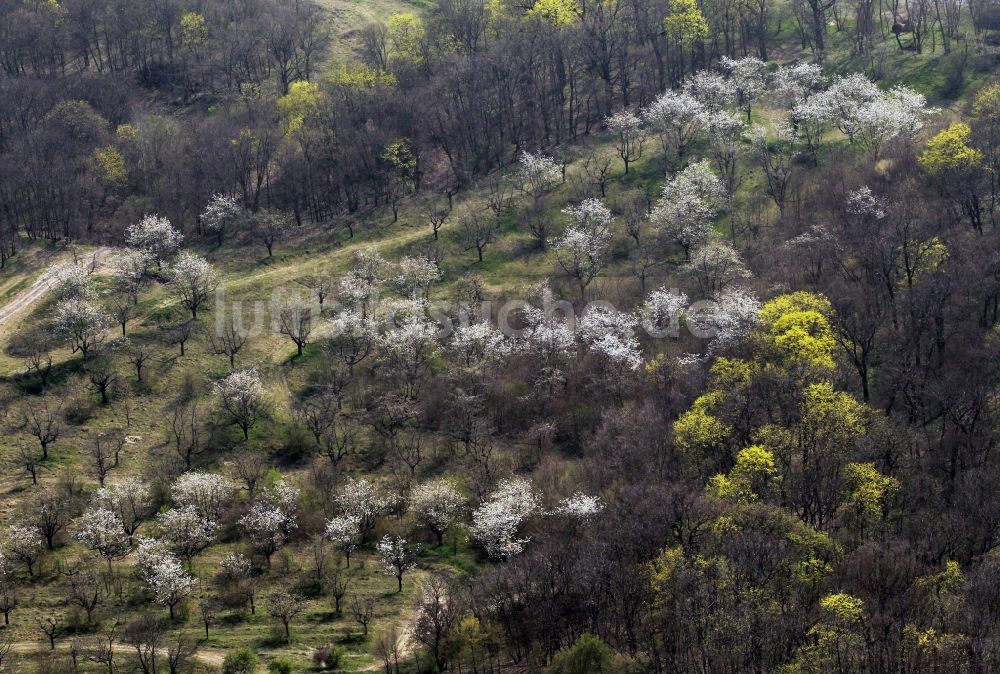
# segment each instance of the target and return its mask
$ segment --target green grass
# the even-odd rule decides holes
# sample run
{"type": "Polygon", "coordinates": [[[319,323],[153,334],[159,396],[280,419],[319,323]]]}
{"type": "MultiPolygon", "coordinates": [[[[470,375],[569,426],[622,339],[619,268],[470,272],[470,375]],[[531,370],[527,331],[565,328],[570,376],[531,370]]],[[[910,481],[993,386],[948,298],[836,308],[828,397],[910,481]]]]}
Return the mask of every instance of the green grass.
{"type": "Polygon", "coordinates": [[[355,58],[355,50],[360,46],[360,29],[373,22],[385,22],[392,14],[403,12],[425,13],[430,11],[435,5],[431,0],[365,0],[361,3],[357,0],[318,0],[319,4],[330,12],[332,39],[330,62],[334,65],[355,58]]]}

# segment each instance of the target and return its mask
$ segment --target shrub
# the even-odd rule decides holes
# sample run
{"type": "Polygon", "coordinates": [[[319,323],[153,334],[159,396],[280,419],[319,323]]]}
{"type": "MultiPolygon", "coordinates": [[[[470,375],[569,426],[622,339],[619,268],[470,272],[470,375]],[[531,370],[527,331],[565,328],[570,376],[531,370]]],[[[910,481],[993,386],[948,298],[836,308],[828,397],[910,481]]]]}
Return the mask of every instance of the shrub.
{"type": "Polygon", "coordinates": [[[223,674],[252,674],[257,671],[259,662],[257,656],[250,650],[245,648],[241,648],[226,655],[223,664],[223,674]]]}
{"type": "Polygon", "coordinates": [[[326,645],[318,648],[314,651],[312,659],[315,666],[331,670],[338,670],[342,659],[346,652],[343,647],[326,645]]]}
{"type": "Polygon", "coordinates": [[[279,658],[272,661],[268,664],[268,671],[272,674],[292,674],[295,670],[295,666],[293,662],[286,658],[279,658]]]}
{"type": "Polygon", "coordinates": [[[556,655],[549,669],[549,674],[606,674],[627,672],[630,668],[627,660],[618,654],[598,637],[590,634],[583,634],[574,645],[556,655]]]}

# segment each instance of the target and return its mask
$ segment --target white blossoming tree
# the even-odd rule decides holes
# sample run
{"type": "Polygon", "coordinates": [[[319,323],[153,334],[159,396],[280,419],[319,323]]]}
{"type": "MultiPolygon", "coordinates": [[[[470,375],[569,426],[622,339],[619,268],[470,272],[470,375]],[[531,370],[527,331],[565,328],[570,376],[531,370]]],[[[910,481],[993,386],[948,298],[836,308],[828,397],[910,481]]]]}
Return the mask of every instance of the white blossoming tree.
{"type": "Polygon", "coordinates": [[[684,267],[684,272],[695,279],[704,297],[713,297],[723,292],[734,283],[753,276],[747,268],[738,252],[729,245],[721,242],[712,241],[696,249],[688,262],[684,267]]]}
{"type": "Polygon", "coordinates": [[[362,535],[358,518],[351,515],[341,515],[327,521],[324,533],[327,539],[331,541],[334,545],[344,553],[347,567],[350,568],[350,555],[357,548],[361,541],[362,535]]]}
{"type": "Polygon", "coordinates": [[[606,118],[605,123],[608,129],[615,137],[618,155],[623,160],[626,176],[629,172],[629,167],[631,163],[641,158],[645,134],[641,118],[633,113],[626,110],[622,110],[606,118]]]}
{"type": "Polygon", "coordinates": [[[193,319],[197,319],[197,310],[209,302],[219,283],[218,276],[212,266],[205,258],[195,254],[184,252],[178,258],[171,269],[170,287],[182,305],[190,311],[193,319]]]}
{"type": "Polygon", "coordinates": [[[635,331],[639,321],[635,315],[600,306],[595,306],[588,309],[581,317],[577,325],[577,337],[593,352],[599,354],[612,364],[633,371],[639,368],[642,363],[641,349],[635,331]]]}
{"type": "Polygon", "coordinates": [[[702,307],[697,311],[688,311],[687,322],[689,328],[696,336],[710,339],[707,349],[708,353],[716,353],[743,343],[749,338],[752,330],[759,322],[760,300],[750,291],[737,285],[720,293],[714,301],[702,307]]]}
{"type": "Polygon", "coordinates": [[[796,140],[804,147],[807,155],[815,162],[824,136],[833,123],[834,119],[834,112],[827,103],[824,95],[816,94],[795,103],[790,115],[796,140]]]}
{"type": "Polygon", "coordinates": [[[150,260],[156,263],[158,269],[162,268],[163,263],[173,258],[179,251],[183,236],[178,230],[174,228],[168,219],[155,215],[148,215],[139,222],[127,228],[126,233],[126,242],[128,246],[147,252],[150,260]]]}
{"type": "Polygon", "coordinates": [[[166,542],[160,539],[142,536],[138,536],[135,540],[135,560],[141,576],[145,579],[151,575],[154,567],[163,557],[172,555],[166,542]]]}
{"type": "Polygon", "coordinates": [[[104,309],[88,300],[77,298],[63,300],[56,304],[52,324],[53,333],[56,338],[70,343],[73,353],[80,352],[85,359],[104,341],[107,332],[112,325],[112,318],[104,309]]]}
{"type": "Polygon", "coordinates": [[[520,155],[517,173],[517,177],[520,182],[520,189],[534,199],[543,195],[553,188],[561,180],[561,171],[551,156],[540,154],[533,154],[526,151],[520,155]]]}
{"type": "Polygon", "coordinates": [[[435,535],[438,546],[442,545],[445,533],[453,526],[465,508],[466,499],[451,480],[445,479],[439,479],[417,485],[410,494],[409,502],[410,508],[418,522],[429,530],[435,535]]]}
{"type": "Polygon", "coordinates": [[[822,128],[821,122],[834,125],[847,135],[850,141],[866,149],[873,161],[878,159],[886,144],[891,140],[898,137],[911,139],[935,110],[927,107],[925,97],[901,84],[886,92],[882,91],[876,84],[858,72],[844,77],[837,77],[829,88],[811,96],[793,110],[793,119],[798,127],[804,127],[811,144],[818,144],[816,136],[822,128]]]}
{"type": "Polygon", "coordinates": [[[611,241],[611,230],[612,216],[610,211],[599,199],[586,199],[579,206],[567,208],[563,212],[570,216],[572,223],[553,246],[557,263],[562,269],[575,283],[579,292],[581,302],[585,297],[586,288],[596,278],[607,263],[607,256],[611,241]]]}
{"type": "Polygon", "coordinates": [[[710,71],[699,71],[685,81],[683,91],[693,97],[700,102],[707,112],[716,113],[735,103],[737,98],[737,92],[733,82],[718,73],[710,71]]]}
{"type": "Polygon", "coordinates": [[[219,474],[192,471],[183,474],[176,479],[171,488],[171,497],[178,507],[194,506],[201,517],[208,520],[219,521],[227,509],[231,504],[236,492],[236,487],[230,480],[219,474]]]}
{"type": "MultiPolygon", "coordinates": [[[[575,334],[570,324],[555,312],[532,306],[522,307],[520,314],[525,326],[521,331],[514,348],[521,352],[526,352],[536,356],[546,367],[557,364],[571,352],[575,344],[575,334]]],[[[551,292],[546,288],[545,293],[551,292]]]]}
{"type": "Polygon", "coordinates": [[[816,64],[802,62],[788,65],[781,65],[771,75],[771,88],[774,93],[775,99],[782,102],[789,108],[793,107],[819,88],[823,81],[823,72],[822,67],[816,64]]]}
{"type": "Polygon", "coordinates": [[[7,530],[3,539],[3,553],[10,558],[23,563],[30,577],[34,577],[35,564],[45,549],[44,539],[37,527],[20,524],[12,524],[7,530]]]}
{"type": "Polygon", "coordinates": [[[337,295],[340,302],[363,318],[368,318],[374,313],[374,306],[378,299],[390,267],[389,263],[374,249],[360,250],[354,254],[352,270],[338,283],[337,295]]]}
{"type": "Polygon", "coordinates": [[[479,321],[465,325],[456,326],[451,339],[446,346],[447,350],[462,363],[468,367],[483,366],[501,362],[504,357],[510,353],[512,346],[510,342],[504,334],[488,321],[479,321]]]}
{"type": "Polygon", "coordinates": [[[672,178],[664,187],[660,198],[654,207],[650,216],[652,222],[661,236],[681,247],[685,255],[685,259],[689,259],[691,250],[707,241],[711,233],[713,220],[717,214],[726,193],[721,181],[712,170],[706,159],[687,167],[672,178]]]}
{"type": "Polygon", "coordinates": [[[255,614],[255,605],[257,586],[254,578],[252,561],[246,556],[237,552],[225,555],[220,563],[220,571],[223,581],[238,591],[248,603],[251,613],[255,614]]]}
{"type": "Polygon", "coordinates": [[[886,214],[884,205],[881,200],[866,184],[850,192],[848,196],[846,211],[849,217],[854,220],[851,224],[860,226],[866,224],[871,224],[884,218],[886,214]]]}
{"type": "Polygon", "coordinates": [[[746,114],[747,122],[751,121],[752,105],[765,93],[768,84],[765,71],[765,63],[758,58],[751,56],[735,59],[724,56],[720,60],[720,65],[728,74],[730,83],[735,93],[736,101],[746,114]]]}
{"type": "Polygon", "coordinates": [[[421,297],[426,298],[432,285],[441,278],[441,271],[432,260],[422,257],[405,257],[394,265],[394,271],[391,282],[395,289],[404,297],[416,299],[421,297]]]}
{"type": "Polygon", "coordinates": [[[93,299],[95,292],[90,274],[86,268],[80,265],[71,263],[62,263],[54,266],[50,273],[52,277],[51,290],[54,297],[59,300],[82,299],[86,300],[93,299]]]}
{"type": "Polygon", "coordinates": [[[505,559],[520,553],[529,539],[518,537],[519,531],[525,521],[538,509],[539,499],[530,482],[521,476],[501,481],[497,488],[489,496],[472,514],[472,535],[492,559],[505,559]]]}
{"type": "Polygon", "coordinates": [[[221,194],[213,194],[200,217],[205,231],[214,234],[217,238],[217,245],[221,247],[227,233],[237,226],[244,219],[246,214],[242,206],[236,198],[221,194]]]}
{"type": "Polygon", "coordinates": [[[241,553],[236,552],[225,555],[219,564],[220,571],[226,581],[236,582],[250,576],[253,570],[253,566],[251,560],[241,553]]]}
{"type": "Polygon", "coordinates": [[[339,314],[333,323],[335,331],[327,345],[328,353],[336,357],[347,369],[349,373],[360,363],[372,354],[378,338],[378,323],[376,319],[364,316],[361,312],[354,310],[348,310],[339,314]]]}
{"type": "Polygon", "coordinates": [[[386,574],[393,576],[397,579],[397,592],[401,592],[403,579],[405,572],[416,567],[415,552],[407,545],[407,541],[400,537],[394,537],[386,534],[377,545],[377,551],[380,556],[386,574]]]}
{"type": "Polygon", "coordinates": [[[234,371],[220,381],[214,383],[214,390],[222,408],[229,416],[232,422],[239,426],[243,433],[244,439],[248,439],[250,430],[265,413],[266,401],[264,386],[259,374],[254,368],[234,371]]]}
{"type": "Polygon", "coordinates": [[[189,569],[195,555],[210,545],[215,539],[218,526],[216,521],[204,517],[197,507],[191,505],[181,507],[168,510],[158,515],[157,521],[163,536],[171,546],[188,563],[189,569]]]}
{"type": "Polygon", "coordinates": [[[549,219],[543,207],[543,201],[546,195],[553,190],[560,181],[562,174],[552,157],[546,155],[523,152],[520,157],[516,176],[518,188],[532,200],[528,221],[529,228],[543,250],[547,247],[549,219]]]}
{"type": "Polygon", "coordinates": [[[552,510],[552,514],[584,520],[591,518],[603,511],[605,507],[599,496],[590,495],[580,492],[576,492],[572,496],[562,499],[556,507],[552,510]]]}
{"type": "Polygon", "coordinates": [[[641,114],[648,128],[659,137],[663,152],[665,165],[669,163],[669,157],[671,150],[682,157],[701,129],[701,122],[705,107],[693,96],[688,92],[668,90],[656,98],[641,114]]]}
{"type": "Polygon", "coordinates": [[[356,520],[363,539],[373,530],[379,519],[390,511],[395,503],[395,499],[387,494],[374,483],[364,478],[349,478],[334,499],[343,516],[352,518],[356,520]]]}
{"type": "Polygon", "coordinates": [[[440,326],[429,318],[423,300],[399,302],[389,308],[393,316],[377,339],[380,360],[400,378],[400,390],[405,397],[411,398],[415,396],[433,357],[440,348],[438,333],[440,326]]]}
{"type": "Polygon", "coordinates": [[[170,619],[174,618],[175,608],[193,592],[197,579],[185,572],[180,560],[170,554],[164,554],[151,567],[145,577],[146,582],[158,603],[167,607],[170,619]]]}
{"type": "Polygon", "coordinates": [[[853,131],[852,138],[855,143],[866,150],[873,161],[878,160],[887,143],[896,138],[912,140],[934,110],[927,108],[925,97],[902,85],[898,85],[889,92],[855,110],[850,125],[853,131]]]}
{"type": "Polygon", "coordinates": [[[272,555],[287,543],[289,529],[294,527],[294,522],[290,525],[289,518],[279,509],[269,504],[261,502],[255,502],[239,522],[251,545],[265,560],[268,569],[270,569],[272,555]]]}
{"type": "Polygon", "coordinates": [[[128,296],[134,305],[138,300],[138,296],[146,277],[146,272],[151,261],[150,254],[146,251],[139,249],[127,248],[112,255],[108,261],[111,276],[114,287],[118,292],[128,296]]]}
{"type": "Polygon", "coordinates": [[[270,569],[271,559],[274,553],[286,544],[291,534],[297,527],[298,490],[288,484],[284,480],[280,480],[260,493],[247,512],[239,521],[240,525],[252,546],[265,560],[267,568],[270,569]]]}
{"type": "Polygon", "coordinates": [[[109,510],[117,515],[126,534],[131,538],[134,534],[145,516],[150,504],[150,493],[149,486],[143,481],[137,477],[126,477],[114,483],[110,483],[96,492],[94,499],[94,503],[97,507],[109,510]]]}
{"type": "Polygon", "coordinates": [[[299,490],[283,479],[280,479],[267,486],[267,488],[261,492],[260,498],[278,509],[294,521],[299,505],[299,490]]]}
{"type": "Polygon", "coordinates": [[[125,557],[131,549],[129,537],[117,512],[102,507],[86,511],[75,523],[75,536],[81,543],[101,556],[107,562],[109,574],[112,567],[113,560],[125,557]]]}
{"type": "Polygon", "coordinates": [[[726,109],[703,115],[703,125],[709,142],[708,153],[717,170],[721,176],[726,189],[730,195],[734,192],[739,183],[740,156],[743,149],[742,139],[745,126],[741,116],[726,109]]]}
{"type": "Polygon", "coordinates": [[[652,337],[657,338],[670,336],[675,338],[679,336],[681,320],[689,303],[688,297],[685,293],[664,288],[659,288],[648,295],[639,311],[642,328],[652,337]]]}

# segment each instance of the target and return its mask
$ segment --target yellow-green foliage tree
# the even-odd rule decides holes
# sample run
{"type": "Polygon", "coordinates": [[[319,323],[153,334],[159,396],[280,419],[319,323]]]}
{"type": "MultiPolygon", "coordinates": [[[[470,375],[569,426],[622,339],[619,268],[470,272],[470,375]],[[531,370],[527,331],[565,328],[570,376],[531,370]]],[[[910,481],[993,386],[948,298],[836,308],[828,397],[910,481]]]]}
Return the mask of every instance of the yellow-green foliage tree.
{"type": "Polygon", "coordinates": [[[386,161],[391,165],[396,173],[404,180],[411,182],[414,190],[419,189],[419,163],[418,158],[409,139],[403,138],[386,145],[382,157],[386,161]]]}
{"type": "Polygon", "coordinates": [[[599,638],[591,634],[585,633],[570,647],[556,654],[548,670],[548,674],[599,674],[626,673],[630,667],[628,659],[617,653],[599,638]]]}
{"type": "Polygon", "coordinates": [[[301,129],[307,119],[317,114],[322,97],[319,85],[308,81],[297,81],[291,83],[287,94],[278,99],[277,105],[283,121],[286,134],[292,135],[301,129]]]}
{"type": "Polygon", "coordinates": [[[766,425],[759,432],[756,440],[776,453],[782,467],[784,500],[803,520],[813,526],[822,527],[828,523],[839,506],[843,495],[843,468],[852,460],[859,439],[866,434],[868,426],[868,409],[848,393],[836,390],[829,381],[807,385],[802,391],[798,412],[799,421],[786,427],[766,425]]]}
{"type": "Polygon", "coordinates": [[[927,575],[917,579],[916,586],[922,592],[926,610],[925,619],[928,625],[943,630],[947,624],[953,624],[965,608],[965,596],[967,585],[967,580],[958,562],[953,560],[948,560],[940,572],[927,575]]]}
{"type": "Polygon", "coordinates": [[[834,369],[836,344],[830,320],[833,312],[829,299],[818,294],[801,291],[780,296],[764,304],[760,310],[761,333],[765,343],[769,343],[779,354],[779,359],[786,367],[823,374],[834,369]]]}
{"type": "Polygon", "coordinates": [[[1000,198],[1000,81],[984,87],[974,99],[973,110],[975,117],[973,121],[973,131],[974,143],[984,152],[984,165],[989,168],[986,172],[989,182],[991,203],[995,205],[1000,198]]]}
{"type": "MultiPolygon", "coordinates": [[[[865,405],[833,385],[837,345],[832,324],[833,310],[828,298],[815,293],[797,292],[776,297],[762,306],[754,336],[757,355],[752,359],[718,357],[711,369],[710,390],[694,401],[689,410],[680,415],[674,426],[674,444],[680,463],[689,474],[703,476],[716,473],[708,483],[709,493],[730,503],[745,504],[773,497],[811,526],[826,527],[847,498],[854,493],[844,479],[853,477],[858,499],[862,494],[858,468],[845,474],[845,466],[858,463],[858,443],[870,431],[870,413],[865,405]],[[746,446],[733,458],[729,453],[731,447],[746,446]]],[[[892,482],[867,484],[891,491],[892,482]]]]}
{"type": "Polygon", "coordinates": [[[93,157],[96,165],[103,180],[107,183],[113,186],[121,185],[127,180],[128,174],[128,169],[126,161],[120,150],[112,145],[111,145],[94,150],[93,157]]]}
{"type": "MultiPolygon", "coordinates": [[[[770,630],[777,627],[792,607],[811,607],[819,598],[817,590],[825,581],[841,551],[828,535],[814,530],[781,508],[765,503],[731,504],[726,511],[701,524],[692,542],[665,546],[645,567],[652,638],[660,642],[666,652],[679,645],[713,652],[735,642],[748,643],[768,638],[770,630]]],[[[690,664],[667,657],[660,665],[664,671],[690,671],[690,664]]]]}
{"type": "Polygon", "coordinates": [[[846,672],[865,671],[865,637],[867,613],[863,602],[860,598],[844,593],[835,593],[823,597],[819,603],[822,618],[808,632],[811,641],[799,649],[794,662],[780,670],[784,674],[822,674],[828,672],[846,672]]]}
{"type": "Polygon", "coordinates": [[[576,22],[579,18],[580,7],[575,0],[537,0],[531,8],[525,14],[528,19],[537,19],[559,27],[568,26],[576,22]]]}
{"type": "Polygon", "coordinates": [[[208,29],[205,17],[200,13],[192,11],[188,11],[183,13],[180,19],[181,33],[182,43],[189,48],[195,48],[205,43],[208,39],[208,29]]]}
{"type": "Polygon", "coordinates": [[[960,672],[969,671],[969,635],[953,631],[953,626],[961,623],[962,617],[967,610],[966,601],[968,590],[968,582],[958,562],[948,559],[941,571],[917,578],[915,585],[921,601],[921,609],[903,629],[902,656],[911,671],[937,671],[960,672]]]}
{"type": "Polygon", "coordinates": [[[664,21],[664,27],[668,36],[683,48],[689,48],[707,38],[709,33],[709,25],[697,4],[696,0],[669,0],[669,12],[664,21]]]}
{"type": "Polygon", "coordinates": [[[847,495],[840,507],[840,519],[856,536],[859,541],[866,540],[879,529],[888,516],[893,501],[899,493],[901,485],[898,479],[881,474],[873,463],[851,463],[844,467],[847,495]]]}
{"type": "Polygon", "coordinates": [[[354,89],[375,89],[379,87],[386,87],[391,88],[397,86],[397,78],[391,73],[363,64],[347,64],[342,66],[331,75],[329,81],[332,85],[354,89]]]}
{"type": "Polygon", "coordinates": [[[709,488],[717,497],[739,503],[750,503],[769,496],[780,476],[773,453],[760,445],[754,445],[740,451],[737,455],[736,464],[728,475],[718,474],[709,481],[709,488]]]}
{"type": "Polygon", "coordinates": [[[971,135],[971,129],[967,124],[960,122],[955,122],[931,138],[919,159],[921,167],[931,175],[939,175],[950,172],[964,174],[976,168],[981,164],[983,156],[981,152],[970,145],[971,135]]]}
{"type": "Polygon", "coordinates": [[[968,217],[976,231],[982,231],[983,208],[979,194],[979,185],[981,181],[984,156],[982,152],[971,145],[972,130],[966,123],[955,122],[932,138],[919,158],[919,162],[924,171],[932,178],[933,182],[956,207],[960,214],[968,217]]]}
{"type": "Polygon", "coordinates": [[[947,247],[939,237],[935,236],[925,240],[908,240],[904,242],[899,251],[898,258],[899,288],[913,288],[918,282],[922,276],[939,269],[949,257],[949,252],[947,247]]]}
{"type": "Polygon", "coordinates": [[[502,31],[505,23],[510,27],[519,22],[535,21],[559,28],[569,26],[579,21],[583,10],[578,0],[530,0],[523,2],[516,0],[488,0],[486,7],[491,27],[498,32],[502,31]]]}
{"type": "Polygon", "coordinates": [[[391,15],[387,22],[387,39],[390,46],[390,57],[396,60],[416,64],[423,63],[426,38],[426,29],[423,19],[411,12],[402,12],[391,15]]]}
{"type": "Polygon", "coordinates": [[[720,391],[712,391],[701,396],[693,402],[691,408],[677,419],[674,425],[674,441],[684,469],[691,474],[705,475],[708,466],[715,462],[729,440],[732,429],[714,414],[714,408],[724,398],[720,391]]]}

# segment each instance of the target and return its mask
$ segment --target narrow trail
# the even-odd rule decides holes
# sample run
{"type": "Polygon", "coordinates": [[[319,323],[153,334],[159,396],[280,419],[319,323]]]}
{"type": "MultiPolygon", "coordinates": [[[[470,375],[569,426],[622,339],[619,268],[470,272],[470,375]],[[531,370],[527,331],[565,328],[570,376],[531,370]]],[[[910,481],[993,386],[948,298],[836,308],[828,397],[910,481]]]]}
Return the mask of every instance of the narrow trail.
{"type": "MultiPolygon", "coordinates": [[[[214,667],[221,667],[227,651],[215,648],[203,647],[194,652],[192,658],[202,663],[214,667]]],[[[33,641],[28,640],[24,641],[16,641],[11,644],[11,652],[22,655],[26,655],[38,652],[46,652],[50,650],[47,641],[37,640],[33,641]]],[[[125,643],[116,642],[112,645],[116,663],[118,662],[118,656],[127,657],[135,654],[135,648],[125,643]]],[[[70,644],[66,639],[61,639],[57,642],[55,652],[60,653],[70,653],[70,644]]],[[[165,653],[167,648],[165,646],[160,649],[165,653]]]]}
{"type": "MultiPolygon", "coordinates": [[[[44,273],[29,287],[20,293],[0,309],[0,326],[4,325],[7,320],[23,311],[45,295],[49,290],[54,280],[55,272],[50,264],[50,269],[44,273]]],[[[99,265],[113,250],[108,247],[100,247],[92,254],[95,264],[99,265]]]]}

